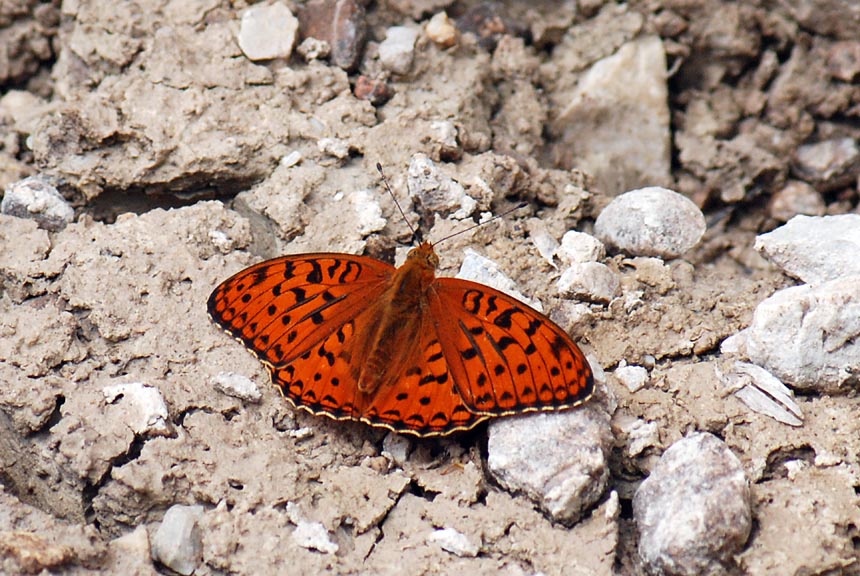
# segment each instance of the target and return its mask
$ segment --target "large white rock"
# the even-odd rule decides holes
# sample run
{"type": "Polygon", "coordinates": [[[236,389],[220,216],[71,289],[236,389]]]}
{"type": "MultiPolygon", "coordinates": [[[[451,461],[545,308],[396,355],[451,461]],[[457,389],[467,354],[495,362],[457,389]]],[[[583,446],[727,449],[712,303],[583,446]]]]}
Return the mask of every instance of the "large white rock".
{"type": "Polygon", "coordinates": [[[238,37],[238,45],[247,58],[253,61],[281,58],[289,58],[295,44],[299,25],[298,20],[282,1],[271,5],[257,4],[245,10],[242,16],[238,37]]]}
{"type": "Polygon", "coordinates": [[[796,389],[836,392],[860,381],[860,275],[853,275],[815,285],[802,285],[781,290],[759,304],[749,327],[723,342],[721,349],[725,353],[737,353],[764,368],[785,383],[796,389]]]}
{"type": "Polygon", "coordinates": [[[755,249],[790,275],[809,283],[818,283],[844,276],[860,273],[860,214],[845,214],[841,215],[819,217],[800,215],[796,216],[783,226],[756,238],[755,249]]]}
{"type": "Polygon", "coordinates": [[[706,222],[700,209],[686,197],[676,192],[661,187],[649,187],[624,193],[616,198],[606,206],[596,220],[594,228],[595,235],[604,243],[632,256],[655,256],[674,259],[694,247],[701,239],[706,229],[706,222]]]}

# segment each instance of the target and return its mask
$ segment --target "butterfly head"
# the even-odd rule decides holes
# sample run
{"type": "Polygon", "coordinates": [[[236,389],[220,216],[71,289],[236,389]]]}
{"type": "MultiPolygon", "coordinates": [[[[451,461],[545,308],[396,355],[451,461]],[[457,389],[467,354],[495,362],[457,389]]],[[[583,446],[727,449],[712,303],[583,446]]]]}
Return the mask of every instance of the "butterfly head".
{"type": "Polygon", "coordinates": [[[434,271],[438,268],[439,262],[439,258],[430,242],[425,241],[418,246],[410,250],[407,255],[407,261],[414,262],[422,268],[434,271]]]}

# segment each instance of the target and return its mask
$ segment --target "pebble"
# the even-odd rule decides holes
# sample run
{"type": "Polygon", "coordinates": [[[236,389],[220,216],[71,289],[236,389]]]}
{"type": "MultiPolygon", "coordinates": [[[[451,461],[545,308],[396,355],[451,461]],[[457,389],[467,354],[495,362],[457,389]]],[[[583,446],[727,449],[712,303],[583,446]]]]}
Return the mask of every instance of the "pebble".
{"type": "Polygon", "coordinates": [[[797,390],[833,393],[846,391],[857,382],[860,369],[860,275],[852,275],[814,285],[800,285],[778,291],[757,306],[749,327],[724,341],[720,350],[725,354],[736,354],[765,369],[784,383],[797,390]]]}
{"type": "Polygon", "coordinates": [[[378,47],[379,58],[382,67],[397,74],[405,74],[409,72],[414,58],[415,43],[419,34],[417,30],[404,26],[395,26],[388,28],[386,38],[378,47]]]}
{"type": "Polygon", "coordinates": [[[625,455],[630,458],[634,458],[640,455],[646,450],[660,445],[659,436],[659,428],[656,422],[648,422],[640,418],[627,414],[616,413],[612,421],[613,430],[617,430],[624,448],[625,455]]]}
{"type": "Polygon", "coordinates": [[[793,393],[778,379],[766,370],[756,365],[744,362],[736,362],[732,371],[718,374],[725,385],[748,407],[755,412],[766,415],[782,423],[793,426],[801,426],[803,422],[803,415],[800,408],[795,401],[793,393]]]}
{"type": "Polygon", "coordinates": [[[444,216],[453,214],[454,218],[461,219],[469,217],[477,207],[477,201],[466,194],[465,189],[457,182],[443,174],[436,165],[427,155],[419,153],[413,155],[407,173],[407,185],[411,197],[419,203],[423,211],[431,213],[438,213],[444,216]]]}
{"type": "Polygon", "coordinates": [[[59,193],[56,188],[46,180],[38,176],[31,176],[8,185],[0,205],[0,213],[20,218],[32,219],[43,229],[51,231],[59,231],[74,220],[74,210],[59,193]]]}
{"type": "Polygon", "coordinates": [[[432,143],[434,143],[438,152],[439,158],[445,161],[458,161],[462,156],[462,148],[458,140],[458,130],[454,123],[448,120],[437,120],[430,123],[432,143]]]}
{"type": "Polygon", "coordinates": [[[752,524],[749,484],[740,461],[722,441],[709,433],[697,433],[678,441],[667,449],[655,467],[637,490],[633,499],[633,514],[639,529],[638,552],[646,570],[652,574],[675,575],[723,574],[731,564],[734,555],[740,552],[749,536],[752,524]]]}
{"type": "Polygon", "coordinates": [[[616,273],[602,263],[596,262],[585,262],[583,263],[574,263],[564,270],[556,284],[557,290],[559,295],[566,298],[578,298],[597,303],[608,304],[620,291],[620,282],[616,273]]]}
{"type": "Polygon", "coordinates": [[[523,492],[555,521],[574,524],[603,494],[609,482],[608,455],[612,449],[613,441],[608,414],[592,403],[580,408],[556,413],[544,413],[494,420],[489,425],[487,460],[489,472],[500,485],[511,492],[523,492]]]}
{"type": "Polygon", "coordinates": [[[527,297],[517,290],[515,282],[503,272],[497,263],[481,255],[472,249],[467,248],[460,268],[455,278],[469,280],[492,287],[513,297],[529,305],[537,310],[542,311],[542,304],[538,301],[527,297]]]}
{"type": "Polygon", "coordinates": [[[542,258],[551,266],[557,270],[558,266],[556,262],[556,254],[560,245],[554,236],[550,233],[545,221],[538,218],[531,218],[524,221],[528,237],[535,246],[542,258]]]}
{"type": "Polygon", "coordinates": [[[327,58],[331,53],[331,47],[326,41],[311,37],[306,37],[299,45],[296,50],[299,55],[307,62],[327,58]]]}
{"type": "Polygon", "coordinates": [[[151,555],[154,560],[174,571],[185,576],[193,573],[202,559],[202,539],[200,530],[197,524],[202,517],[204,511],[203,506],[197,505],[193,506],[173,505],[166,512],[163,519],[151,541],[151,555]]]}
{"type": "Polygon", "coordinates": [[[369,101],[374,106],[380,106],[384,104],[394,95],[394,91],[384,80],[371,78],[364,75],[359,75],[355,82],[353,93],[356,98],[369,101]]]}
{"type": "Polygon", "coordinates": [[[349,157],[349,144],[346,140],[338,138],[329,138],[320,138],[317,142],[317,147],[320,152],[329,156],[342,160],[349,157]]]}
{"type": "Polygon", "coordinates": [[[436,13],[427,23],[425,31],[429,39],[441,48],[448,48],[454,46],[457,42],[457,30],[454,23],[445,12],[436,13]]]}
{"type": "Polygon", "coordinates": [[[277,2],[271,5],[257,4],[243,11],[238,37],[238,45],[247,58],[253,61],[268,60],[279,58],[288,59],[291,55],[296,42],[299,24],[298,20],[283,2],[277,2]]]}
{"type": "Polygon", "coordinates": [[[383,217],[382,208],[379,202],[379,198],[377,194],[367,189],[359,189],[353,191],[346,196],[351,209],[351,214],[350,219],[359,236],[365,237],[375,232],[381,231],[387,223],[387,220],[383,217]]]}
{"type": "Polygon", "coordinates": [[[219,372],[213,379],[213,387],[220,392],[247,402],[254,403],[259,403],[262,397],[262,393],[254,381],[242,375],[231,372],[219,372]]]}
{"type": "Polygon", "coordinates": [[[462,557],[476,557],[479,551],[479,547],[472,542],[463,534],[452,528],[445,528],[431,532],[427,537],[427,541],[438,544],[440,548],[457,556],[462,557]]]}
{"type": "Polygon", "coordinates": [[[169,415],[166,403],[159,389],[139,382],[132,382],[106,386],[101,390],[108,404],[116,404],[120,406],[123,412],[123,421],[136,435],[167,436],[172,433],[172,427],[168,419],[169,415]]]}
{"type": "Polygon", "coordinates": [[[618,367],[614,372],[615,377],[633,394],[644,387],[649,378],[648,372],[646,368],[639,366],[630,365],[618,367]]]}
{"type": "Polygon", "coordinates": [[[782,226],[770,232],[756,237],[755,249],[768,259],[790,275],[808,283],[818,283],[853,274],[860,274],[860,213],[818,217],[798,215],[782,226]]]}
{"type": "Polygon", "coordinates": [[[860,173],[860,149],[853,138],[838,138],[800,146],[796,152],[792,167],[798,177],[816,187],[819,191],[824,192],[853,184],[860,173]]]}
{"type": "Polygon", "coordinates": [[[406,437],[402,435],[394,433],[389,433],[383,438],[382,451],[382,455],[389,459],[394,465],[402,467],[406,462],[409,455],[412,451],[413,446],[411,441],[406,437]]]}
{"type": "Polygon", "coordinates": [[[588,234],[572,230],[568,230],[563,236],[559,247],[555,250],[555,254],[562,262],[567,264],[576,263],[595,262],[604,258],[606,254],[605,247],[603,243],[595,237],[588,234]]]}
{"type": "Polygon", "coordinates": [[[318,522],[308,521],[301,512],[298,506],[292,502],[288,502],[286,510],[291,522],[296,526],[291,536],[291,540],[297,545],[303,548],[329,554],[334,554],[338,551],[339,547],[336,543],[332,542],[328,532],[322,524],[318,522]]]}
{"type": "Polygon", "coordinates": [[[302,38],[314,38],[327,42],[331,50],[330,59],[337,66],[348,71],[357,67],[360,62],[366,40],[367,28],[364,7],[356,0],[314,0],[304,5],[298,13],[302,38]]]}
{"type": "Polygon", "coordinates": [[[298,165],[303,159],[303,155],[301,151],[297,150],[294,150],[288,154],[284,155],[279,162],[279,166],[283,168],[289,168],[298,165]]]}
{"type": "Polygon", "coordinates": [[[803,181],[792,180],[772,195],[768,203],[768,213],[774,219],[784,222],[799,214],[819,216],[825,214],[826,208],[822,195],[813,187],[803,181]]]}
{"type": "Polygon", "coordinates": [[[633,256],[655,256],[665,258],[676,258],[693,248],[701,239],[706,229],[706,224],[703,214],[695,204],[683,195],[661,187],[649,187],[627,192],[617,197],[605,207],[594,224],[595,235],[605,244],[633,256]]]}

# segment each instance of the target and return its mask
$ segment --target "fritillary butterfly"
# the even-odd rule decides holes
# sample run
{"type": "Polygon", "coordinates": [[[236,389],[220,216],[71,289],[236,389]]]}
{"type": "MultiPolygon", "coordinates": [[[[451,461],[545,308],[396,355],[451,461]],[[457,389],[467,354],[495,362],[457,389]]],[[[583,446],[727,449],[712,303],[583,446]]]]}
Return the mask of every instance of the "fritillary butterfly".
{"type": "Polygon", "coordinates": [[[220,284],[208,299],[208,311],[213,320],[242,343],[267,366],[274,383],[295,407],[338,420],[356,420],[392,431],[421,437],[440,436],[470,429],[490,417],[569,408],[585,402],[592,394],[593,378],[587,359],[565,331],[534,309],[492,288],[465,280],[434,276],[439,260],[432,244],[425,242],[410,251],[406,261],[399,269],[370,257],[333,253],[292,255],[269,260],[247,268],[220,284]]]}

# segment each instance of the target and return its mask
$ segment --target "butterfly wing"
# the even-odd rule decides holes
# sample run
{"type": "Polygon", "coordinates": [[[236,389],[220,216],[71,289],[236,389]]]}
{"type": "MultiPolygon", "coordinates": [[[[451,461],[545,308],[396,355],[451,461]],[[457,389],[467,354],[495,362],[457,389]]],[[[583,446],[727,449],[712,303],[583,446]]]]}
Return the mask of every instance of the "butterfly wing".
{"type": "Polygon", "coordinates": [[[332,334],[317,347],[301,356],[289,365],[273,368],[272,378],[292,404],[315,415],[323,415],[339,420],[355,420],[401,433],[423,437],[440,436],[470,429],[486,418],[469,410],[455,388],[431,320],[424,315],[418,324],[411,352],[399,371],[399,377],[367,394],[360,392],[356,379],[356,365],[350,361],[358,343],[354,342],[356,335],[367,322],[379,322],[379,312],[371,307],[352,320],[348,321],[337,334],[332,334]]]}
{"type": "Polygon", "coordinates": [[[534,411],[557,410],[579,405],[590,397],[593,387],[592,372],[582,352],[562,329],[539,312],[508,295],[483,285],[455,278],[439,278],[434,282],[429,299],[431,315],[435,322],[435,330],[450,373],[466,406],[475,413],[492,416],[534,411]]]}
{"type": "Polygon", "coordinates": [[[213,320],[252,351],[269,369],[273,382],[293,405],[315,415],[324,415],[337,420],[356,420],[398,432],[420,436],[436,436],[469,429],[486,418],[468,410],[454,387],[431,319],[425,313],[413,324],[414,334],[401,340],[412,347],[399,363],[399,377],[368,394],[360,392],[357,380],[365,356],[366,344],[358,341],[366,333],[363,328],[379,322],[385,302],[380,297],[389,285],[396,269],[371,258],[338,254],[311,254],[285,257],[263,262],[240,272],[219,285],[209,298],[208,309],[213,320]]]}
{"type": "Polygon", "coordinates": [[[349,321],[357,316],[366,302],[389,282],[395,271],[394,267],[372,258],[342,254],[321,253],[286,256],[262,262],[239,272],[219,285],[212,293],[208,301],[208,312],[214,321],[242,343],[270,368],[287,364],[311,350],[321,342],[337,333],[349,321]]]}

